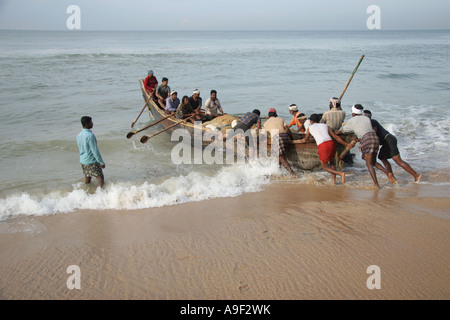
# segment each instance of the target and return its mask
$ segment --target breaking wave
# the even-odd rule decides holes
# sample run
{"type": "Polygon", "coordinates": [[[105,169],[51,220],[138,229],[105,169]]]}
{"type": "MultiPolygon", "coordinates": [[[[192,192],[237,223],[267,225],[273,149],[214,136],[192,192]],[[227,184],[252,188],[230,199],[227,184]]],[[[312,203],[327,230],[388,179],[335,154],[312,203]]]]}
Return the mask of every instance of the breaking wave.
{"type": "Polygon", "coordinates": [[[281,174],[277,163],[270,163],[261,167],[260,163],[225,166],[213,176],[207,176],[198,172],[192,172],[184,176],[174,177],[168,179],[159,184],[145,182],[139,185],[123,182],[107,184],[104,189],[97,188],[94,193],[90,193],[82,183],[73,186],[73,190],[69,192],[55,191],[40,197],[26,193],[10,196],[5,199],[0,199],[0,221],[17,216],[26,215],[35,215],[39,216],[70,212],[77,210],[131,210],[151,208],[224,197],[235,197],[244,193],[260,191],[263,186],[269,183],[271,175],[281,174]]]}

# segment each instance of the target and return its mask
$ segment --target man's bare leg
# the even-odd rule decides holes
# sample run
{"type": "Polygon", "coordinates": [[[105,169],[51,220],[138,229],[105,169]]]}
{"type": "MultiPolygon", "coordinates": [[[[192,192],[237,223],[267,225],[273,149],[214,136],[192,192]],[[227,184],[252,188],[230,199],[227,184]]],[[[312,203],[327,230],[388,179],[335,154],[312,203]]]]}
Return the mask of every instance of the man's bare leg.
{"type": "Polygon", "coordinates": [[[103,174],[99,176],[97,176],[98,187],[99,185],[102,189],[104,185],[104,176],[103,174]]]}
{"type": "Polygon", "coordinates": [[[412,169],[410,165],[402,159],[401,160],[400,154],[398,155],[393,157],[392,159],[401,167],[406,171],[412,175],[417,183],[421,181],[420,180],[422,177],[422,175],[417,173],[416,171],[412,169]]]}
{"type": "Polygon", "coordinates": [[[343,172],[336,171],[334,166],[332,164],[330,168],[328,165],[328,164],[322,161],[320,161],[323,170],[330,173],[332,176],[332,180],[333,184],[336,184],[336,175],[338,175],[341,177],[343,185],[344,183],[345,185],[345,173],[343,172]]]}
{"type": "Polygon", "coordinates": [[[280,154],[279,159],[279,163],[282,163],[285,168],[289,171],[294,178],[298,178],[298,176],[292,169],[287,161],[282,154],[281,156],[280,154]]]}
{"type": "Polygon", "coordinates": [[[396,181],[396,179],[393,173],[392,167],[391,166],[388,160],[382,160],[383,163],[385,167],[389,174],[388,177],[391,184],[394,184],[396,181]]]}
{"type": "Polygon", "coordinates": [[[365,154],[364,157],[366,161],[366,165],[373,180],[374,184],[377,188],[380,188],[377,180],[376,173],[374,169],[374,161],[375,155],[373,154],[365,154]]]}
{"type": "Polygon", "coordinates": [[[381,164],[376,161],[376,156],[374,156],[375,166],[375,167],[381,171],[386,174],[391,184],[393,184],[397,181],[396,180],[392,172],[389,172],[389,170],[386,170],[381,164]]]}

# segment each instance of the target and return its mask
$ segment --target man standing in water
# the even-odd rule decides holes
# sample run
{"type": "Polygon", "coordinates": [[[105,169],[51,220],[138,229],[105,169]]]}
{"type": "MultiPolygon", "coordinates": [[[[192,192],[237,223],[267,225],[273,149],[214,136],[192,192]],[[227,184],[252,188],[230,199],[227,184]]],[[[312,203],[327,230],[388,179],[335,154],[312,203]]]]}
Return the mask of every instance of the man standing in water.
{"type": "Polygon", "coordinates": [[[97,141],[95,136],[91,130],[93,126],[92,118],[88,116],[84,116],[81,118],[81,122],[83,129],[77,136],[77,142],[80,153],[80,161],[83,172],[85,176],[85,183],[88,184],[91,182],[91,177],[96,177],[100,187],[103,187],[104,183],[104,179],[103,170],[101,170],[105,168],[105,164],[101,156],[97,146],[97,141]]]}
{"type": "Polygon", "coordinates": [[[269,132],[271,137],[271,142],[275,147],[278,152],[279,164],[283,164],[283,165],[291,174],[294,178],[298,178],[298,176],[292,169],[285,157],[286,150],[289,143],[293,138],[292,134],[286,122],[282,118],[278,118],[276,109],[270,108],[268,113],[269,119],[264,123],[263,128],[269,132]]]}
{"type": "Polygon", "coordinates": [[[329,172],[332,176],[332,181],[334,185],[336,182],[336,175],[340,176],[344,185],[345,183],[345,172],[336,171],[335,167],[332,163],[336,154],[336,150],[333,138],[338,142],[348,147],[348,143],[343,140],[338,136],[329,128],[327,124],[319,123],[321,117],[317,114],[312,114],[309,119],[311,124],[308,128],[304,139],[300,140],[300,143],[307,143],[311,135],[313,136],[318,147],[319,159],[323,170],[329,172]]]}
{"type": "Polygon", "coordinates": [[[352,107],[352,118],[339,130],[344,133],[354,132],[354,133],[360,141],[360,146],[363,157],[366,161],[366,165],[376,187],[380,189],[377,179],[374,166],[387,175],[391,184],[395,182],[394,176],[384,168],[381,164],[376,161],[376,157],[378,153],[379,145],[379,140],[374,130],[373,130],[371,122],[369,118],[363,115],[363,105],[357,104],[352,107]]]}
{"type": "Polygon", "coordinates": [[[420,182],[422,175],[418,173],[406,162],[400,157],[400,153],[397,146],[397,140],[395,136],[390,133],[376,120],[372,119],[372,113],[368,110],[364,110],[364,114],[371,119],[372,126],[374,129],[378,137],[380,142],[381,148],[378,155],[378,159],[380,159],[389,173],[393,174],[392,168],[388,160],[392,158],[394,162],[407,172],[411,174],[414,178],[416,183],[420,182]]]}

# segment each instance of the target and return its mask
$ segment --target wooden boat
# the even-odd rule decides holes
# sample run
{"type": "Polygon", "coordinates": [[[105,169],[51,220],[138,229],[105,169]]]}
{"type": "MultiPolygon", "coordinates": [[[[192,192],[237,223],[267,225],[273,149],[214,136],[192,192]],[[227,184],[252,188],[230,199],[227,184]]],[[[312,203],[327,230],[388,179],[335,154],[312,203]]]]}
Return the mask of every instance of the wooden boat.
{"type": "MultiPolygon", "coordinates": [[[[302,144],[298,143],[305,135],[294,133],[294,139],[290,144],[285,155],[286,159],[293,168],[297,168],[305,170],[312,170],[320,168],[320,164],[317,145],[314,141],[302,144]]],[[[154,101],[150,98],[144,87],[143,79],[139,80],[143,97],[145,102],[149,101],[147,105],[150,118],[154,118],[155,121],[159,121],[158,125],[169,134],[180,128],[188,130],[193,138],[194,136],[195,130],[199,130],[199,126],[195,127],[191,122],[181,120],[174,117],[168,117],[164,110],[154,101]]],[[[345,150],[345,146],[335,142],[336,146],[336,165],[339,170],[343,165],[342,160],[339,159],[339,155],[345,150]]],[[[350,142],[354,139],[354,135],[350,134],[344,134],[340,136],[345,142],[350,142]]],[[[202,143],[202,147],[205,147],[211,143],[207,141],[202,143]]],[[[208,129],[203,125],[201,129],[205,133],[208,129]]],[[[194,146],[194,139],[192,139],[192,146],[194,146]]],[[[270,150],[270,144],[267,149],[270,150]]]]}

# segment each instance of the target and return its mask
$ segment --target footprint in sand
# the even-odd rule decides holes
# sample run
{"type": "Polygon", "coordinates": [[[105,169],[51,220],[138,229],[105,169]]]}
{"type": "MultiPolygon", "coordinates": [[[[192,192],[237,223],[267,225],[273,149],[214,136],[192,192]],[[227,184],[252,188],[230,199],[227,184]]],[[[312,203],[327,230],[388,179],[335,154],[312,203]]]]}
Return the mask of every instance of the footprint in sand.
{"type": "Polygon", "coordinates": [[[241,293],[245,292],[245,291],[249,290],[249,288],[248,284],[244,283],[246,282],[240,281],[240,284],[239,289],[241,293]]]}

